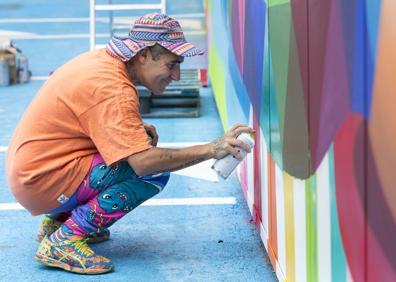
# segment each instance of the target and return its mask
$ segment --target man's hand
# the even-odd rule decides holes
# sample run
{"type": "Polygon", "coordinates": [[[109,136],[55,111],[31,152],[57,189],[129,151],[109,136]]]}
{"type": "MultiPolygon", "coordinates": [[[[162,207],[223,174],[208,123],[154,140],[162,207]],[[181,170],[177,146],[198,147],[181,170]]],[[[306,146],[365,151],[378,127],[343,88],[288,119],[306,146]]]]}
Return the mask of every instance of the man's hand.
{"type": "Polygon", "coordinates": [[[241,133],[254,133],[255,131],[251,128],[245,125],[241,124],[236,124],[222,136],[210,143],[212,146],[213,158],[220,159],[229,154],[231,154],[241,161],[242,157],[238,151],[235,147],[239,147],[247,152],[251,152],[250,146],[246,144],[240,140],[236,139],[241,133]]]}
{"type": "Polygon", "coordinates": [[[159,138],[154,125],[143,123],[145,129],[147,133],[151,138],[152,139],[151,143],[153,146],[157,146],[158,140],[159,138]]]}

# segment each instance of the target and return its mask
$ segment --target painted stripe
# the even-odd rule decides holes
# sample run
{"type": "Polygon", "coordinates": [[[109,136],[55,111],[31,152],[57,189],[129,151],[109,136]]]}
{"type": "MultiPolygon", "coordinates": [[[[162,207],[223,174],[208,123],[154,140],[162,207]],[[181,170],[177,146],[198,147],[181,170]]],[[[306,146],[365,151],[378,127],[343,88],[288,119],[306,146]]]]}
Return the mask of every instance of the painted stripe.
{"type": "MultiPolygon", "coordinates": [[[[179,198],[149,199],[140,206],[183,206],[206,205],[235,205],[237,202],[235,197],[204,197],[200,198],[179,198]]],[[[0,203],[0,211],[19,210],[25,210],[19,203],[0,203]]]]}
{"type": "Polygon", "coordinates": [[[277,234],[277,217],[276,198],[275,173],[275,163],[271,156],[269,152],[267,152],[268,166],[268,172],[269,180],[268,184],[269,188],[269,231],[268,250],[269,257],[273,266],[276,267],[277,263],[278,252],[277,239],[278,241],[277,234]]]}
{"type": "Polygon", "coordinates": [[[317,222],[318,246],[318,277],[319,281],[332,281],[331,274],[331,230],[330,223],[331,225],[330,204],[330,190],[329,167],[329,158],[327,153],[321,163],[316,173],[317,177],[317,196],[318,218],[317,222]]]}
{"type": "Polygon", "coordinates": [[[307,257],[307,282],[314,282],[318,281],[318,277],[317,256],[318,256],[317,249],[317,209],[316,176],[312,175],[305,183],[306,210],[306,235],[307,257]]]}
{"type": "Polygon", "coordinates": [[[264,141],[260,143],[262,155],[261,153],[261,181],[262,195],[261,193],[262,199],[262,224],[267,236],[263,241],[266,245],[267,244],[269,228],[269,203],[268,190],[269,192],[268,183],[268,160],[266,152],[268,152],[268,150],[264,137],[263,133],[261,127],[259,131],[260,135],[260,139],[264,141]]]}
{"type": "MultiPolygon", "coordinates": [[[[254,210],[256,214],[256,224],[261,223],[262,221],[262,200],[261,177],[261,153],[259,144],[261,143],[260,138],[260,134],[256,134],[255,138],[255,142],[256,146],[254,146],[252,151],[253,153],[253,168],[252,166],[253,174],[253,178],[254,200],[254,210]]],[[[253,108],[251,108],[252,123],[248,123],[253,125],[253,130],[260,131],[260,126],[255,114],[254,113],[253,108]]]]}
{"type": "Polygon", "coordinates": [[[277,223],[278,245],[278,262],[282,270],[286,275],[286,247],[285,218],[284,185],[283,176],[283,172],[276,164],[275,169],[275,178],[277,190],[276,204],[277,216],[277,223]]]}
{"type": "Polygon", "coordinates": [[[349,267],[347,267],[346,270],[345,275],[346,273],[345,280],[345,281],[350,282],[354,282],[355,280],[353,278],[349,267]]]}
{"type": "Polygon", "coordinates": [[[6,152],[7,150],[7,146],[0,146],[0,152],[6,152]]]}
{"type": "Polygon", "coordinates": [[[306,214],[305,191],[305,181],[300,179],[294,178],[294,209],[295,239],[295,255],[296,259],[295,261],[296,281],[301,282],[306,282],[307,278],[306,269],[307,271],[306,250],[306,214]]]}
{"type": "Polygon", "coordinates": [[[333,281],[341,282],[345,282],[347,277],[346,270],[346,263],[345,252],[343,247],[339,225],[337,207],[335,185],[334,160],[334,149],[332,145],[328,153],[329,163],[329,167],[330,199],[331,226],[331,259],[332,277],[333,281]]]}
{"type": "Polygon", "coordinates": [[[294,189],[293,184],[293,177],[283,171],[284,195],[284,206],[285,212],[284,210],[285,215],[284,219],[285,223],[285,229],[286,251],[286,274],[287,280],[292,282],[296,281],[295,276],[295,232],[294,227],[295,229],[294,218],[294,197],[293,193],[294,189]]]}
{"type": "MultiPolygon", "coordinates": [[[[256,198],[254,186],[254,158],[255,158],[253,153],[249,154],[248,153],[247,164],[247,177],[248,189],[247,194],[249,198],[252,202],[252,204],[250,208],[252,212],[252,213],[256,218],[256,213],[255,208],[256,198]]],[[[253,124],[253,109],[252,105],[250,105],[249,112],[249,119],[248,124],[251,125],[253,124]]]]}

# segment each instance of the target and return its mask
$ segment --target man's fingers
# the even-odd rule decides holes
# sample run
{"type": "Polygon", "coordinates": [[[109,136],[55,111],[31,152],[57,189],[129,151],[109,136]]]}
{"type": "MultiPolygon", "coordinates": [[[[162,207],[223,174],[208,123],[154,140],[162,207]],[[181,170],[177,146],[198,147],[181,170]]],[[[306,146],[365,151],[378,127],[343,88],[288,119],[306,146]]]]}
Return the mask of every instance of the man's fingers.
{"type": "Polygon", "coordinates": [[[231,138],[230,143],[233,147],[239,147],[243,149],[245,151],[249,153],[251,152],[251,149],[249,145],[242,141],[237,139],[232,139],[231,138]]]}
{"type": "Polygon", "coordinates": [[[236,137],[243,133],[252,133],[256,132],[251,128],[246,126],[242,126],[244,127],[239,127],[234,130],[234,133],[236,137]]]}
{"type": "Polygon", "coordinates": [[[246,125],[242,124],[236,124],[232,126],[230,130],[231,131],[235,131],[237,128],[242,127],[246,127],[246,125]]]}

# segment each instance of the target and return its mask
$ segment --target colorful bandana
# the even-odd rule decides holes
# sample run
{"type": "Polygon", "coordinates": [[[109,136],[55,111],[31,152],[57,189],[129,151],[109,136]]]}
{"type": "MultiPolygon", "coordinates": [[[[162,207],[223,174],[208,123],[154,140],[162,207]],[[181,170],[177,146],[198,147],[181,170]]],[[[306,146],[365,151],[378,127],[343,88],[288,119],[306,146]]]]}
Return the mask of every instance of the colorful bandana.
{"type": "Polygon", "coordinates": [[[118,57],[123,61],[128,61],[141,50],[147,47],[158,44],[175,54],[180,56],[187,57],[198,55],[202,55],[204,52],[186,41],[180,25],[178,21],[164,14],[154,14],[148,14],[136,20],[127,37],[113,37],[109,42],[106,47],[109,52],[118,57]]]}

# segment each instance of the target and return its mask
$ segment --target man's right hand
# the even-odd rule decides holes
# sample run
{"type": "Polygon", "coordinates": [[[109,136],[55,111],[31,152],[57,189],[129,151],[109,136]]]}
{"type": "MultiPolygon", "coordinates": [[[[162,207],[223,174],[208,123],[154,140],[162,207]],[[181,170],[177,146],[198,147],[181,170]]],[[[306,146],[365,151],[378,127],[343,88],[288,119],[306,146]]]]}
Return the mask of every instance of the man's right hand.
{"type": "Polygon", "coordinates": [[[210,143],[212,147],[213,158],[220,159],[224,157],[229,154],[231,154],[241,161],[242,157],[238,151],[237,147],[241,148],[247,152],[251,152],[250,145],[246,144],[240,140],[236,139],[241,133],[254,133],[255,131],[251,128],[243,124],[236,124],[222,136],[210,143]]]}

